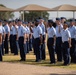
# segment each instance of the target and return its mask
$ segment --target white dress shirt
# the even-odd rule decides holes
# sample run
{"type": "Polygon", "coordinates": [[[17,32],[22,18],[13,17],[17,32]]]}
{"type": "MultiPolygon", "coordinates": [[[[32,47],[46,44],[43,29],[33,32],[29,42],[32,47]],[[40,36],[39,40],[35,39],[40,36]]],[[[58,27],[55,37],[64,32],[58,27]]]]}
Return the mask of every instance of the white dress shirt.
{"type": "Polygon", "coordinates": [[[75,37],[75,33],[76,29],[74,25],[71,27],[70,25],[69,30],[71,34],[71,38],[74,39],[75,37]]]}
{"type": "Polygon", "coordinates": [[[53,26],[50,28],[51,27],[47,28],[48,38],[54,38],[52,37],[56,36],[56,31],[54,27],[53,26]]]}
{"type": "Polygon", "coordinates": [[[63,29],[63,25],[57,25],[56,28],[56,37],[61,37],[61,30],[63,29]],[[59,30],[59,26],[60,28],[60,33],[59,30]]]}
{"type": "Polygon", "coordinates": [[[35,26],[33,29],[33,37],[35,38],[39,38],[40,36],[41,33],[42,35],[42,30],[40,26],[35,27],[37,26],[35,26]]]}
{"type": "Polygon", "coordinates": [[[62,42],[68,41],[69,39],[70,37],[71,39],[71,35],[69,29],[68,31],[68,27],[67,29],[64,30],[64,28],[61,32],[62,38],[62,42]]]}

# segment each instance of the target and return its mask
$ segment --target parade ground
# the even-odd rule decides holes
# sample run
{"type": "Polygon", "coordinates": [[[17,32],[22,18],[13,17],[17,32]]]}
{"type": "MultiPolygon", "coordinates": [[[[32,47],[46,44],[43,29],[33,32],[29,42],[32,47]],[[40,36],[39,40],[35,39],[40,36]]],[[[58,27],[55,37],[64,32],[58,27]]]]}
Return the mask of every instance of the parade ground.
{"type": "Polygon", "coordinates": [[[76,75],[76,0],[0,0],[0,75],[76,75]]]}
{"type": "Polygon", "coordinates": [[[55,67],[51,66],[52,67],[42,66],[31,65],[25,64],[15,63],[11,63],[3,62],[5,63],[0,63],[0,75],[63,75],[61,74],[67,75],[71,75],[75,74],[76,75],[76,70],[75,70],[64,68],[55,67]]]}
{"type": "Polygon", "coordinates": [[[68,66],[63,66],[63,64],[62,66],[63,62],[58,62],[55,64],[48,64],[50,63],[49,60],[48,52],[46,53],[47,57],[46,55],[46,60],[44,61],[39,62],[35,62],[35,57],[31,51],[28,55],[27,53],[27,57],[26,61],[22,62],[19,61],[20,57],[19,55],[17,56],[15,56],[12,54],[7,55],[3,56],[3,62],[0,62],[0,75],[54,75],[63,74],[68,75],[66,74],[70,75],[74,75],[75,74],[76,75],[76,64],[72,64],[68,66]]]}

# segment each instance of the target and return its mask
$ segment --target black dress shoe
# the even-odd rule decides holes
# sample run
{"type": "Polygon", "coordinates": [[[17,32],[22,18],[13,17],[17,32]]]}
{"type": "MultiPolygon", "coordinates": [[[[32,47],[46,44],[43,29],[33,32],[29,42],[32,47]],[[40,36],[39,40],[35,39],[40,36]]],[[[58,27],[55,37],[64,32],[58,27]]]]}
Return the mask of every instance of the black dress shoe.
{"type": "Polygon", "coordinates": [[[62,60],[57,60],[58,62],[62,62],[62,60]]]}
{"type": "Polygon", "coordinates": [[[15,54],[13,55],[17,55],[19,54],[15,54]]]}
{"type": "Polygon", "coordinates": [[[1,60],[0,60],[1,63],[3,61],[1,60]]]}
{"type": "Polygon", "coordinates": [[[41,59],[44,60],[46,59],[41,59]]]}
{"type": "Polygon", "coordinates": [[[63,66],[67,66],[71,64],[70,63],[66,64],[64,62],[63,66]]]}
{"type": "Polygon", "coordinates": [[[25,61],[25,59],[21,59],[20,61],[25,61]]]}
{"type": "Polygon", "coordinates": [[[55,62],[50,62],[50,64],[55,64],[55,62]]]}
{"type": "Polygon", "coordinates": [[[37,60],[34,62],[40,62],[42,60],[37,60]]]}

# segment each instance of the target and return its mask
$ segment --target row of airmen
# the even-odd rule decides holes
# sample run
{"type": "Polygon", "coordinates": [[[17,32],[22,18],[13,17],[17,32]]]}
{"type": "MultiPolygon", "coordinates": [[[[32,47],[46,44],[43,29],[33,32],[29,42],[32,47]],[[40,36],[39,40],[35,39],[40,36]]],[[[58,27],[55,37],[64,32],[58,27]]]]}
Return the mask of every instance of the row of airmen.
{"type": "MultiPolygon", "coordinates": [[[[36,62],[38,62],[42,60],[45,60],[46,56],[45,46],[46,30],[47,28],[47,35],[48,33],[47,38],[48,36],[47,41],[47,45],[49,53],[50,61],[51,64],[55,64],[56,63],[55,58],[55,51],[57,55],[57,61],[62,62],[63,59],[64,61],[64,65],[66,65],[70,64],[70,60],[71,58],[71,63],[75,63],[76,62],[75,57],[76,59],[76,52],[75,47],[76,41],[75,43],[76,37],[76,33],[75,20],[70,20],[70,24],[69,24],[70,26],[68,27],[68,23],[64,22],[67,20],[63,17],[61,18],[56,18],[56,26],[54,26],[54,22],[52,20],[48,20],[48,22],[46,28],[45,27],[44,23],[44,19],[40,18],[35,20],[35,22],[33,23],[22,22],[21,20],[11,21],[8,22],[6,19],[4,23],[4,27],[2,26],[2,22],[0,19],[0,35],[1,33],[0,38],[2,35],[2,40],[0,44],[0,48],[2,48],[2,50],[1,49],[0,52],[0,60],[2,60],[2,55],[4,53],[4,50],[3,50],[5,47],[5,54],[8,54],[9,51],[8,46],[8,41],[10,38],[10,45],[11,53],[14,53],[14,55],[18,55],[18,45],[19,43],[20,54],[21,60],[19,61],[25,61],[26,59],[26,53],[28,53],[30,49],[31,50],[32,50],[32,46],[33,46],[35,57],[36,55],[36,62]],[[1,50],[2,52],[2,53],[1,55],[1,50]]],[[[1,37],[0,39],[1,41],[1,37]]]]}

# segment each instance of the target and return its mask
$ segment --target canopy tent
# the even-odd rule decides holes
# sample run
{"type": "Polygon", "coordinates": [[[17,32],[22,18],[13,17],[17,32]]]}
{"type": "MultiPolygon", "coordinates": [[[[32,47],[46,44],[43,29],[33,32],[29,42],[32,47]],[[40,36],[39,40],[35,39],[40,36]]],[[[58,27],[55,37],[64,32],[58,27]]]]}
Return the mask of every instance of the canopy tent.
{"type": "Polygon", "coordinates": [[[58,11],[73,11],[73,18],[75,18],[75,16],[76,6],[65,4],[63,5],[62,5],[52,8],[52,11],[57,11],[57,18],[58,16],[58,11]]]}
{"type": "MultiPolygon", "coordinates": [[[[34,4],[30,4],[25,6],[24,6],[17,9],[14,11],[23,11],[23,21],[24,19],[24,11],[50,11],[52,9],[38,5],[34,4]]],[[[41,14],[42,16],[42,13],[41,14]]]]}
{"type": "Polygon", "coordinates": [[[0,7],[0,11],[4,12],[7,11],[13,11],[13,9],[1,6],[0,7]]]}
{"type": "Polygon", "coordinates": [[[15,10],[16,11],[50,11],[52,9],[38,5],[34,4],[30,4],[25,6],[24,6],[15,10]]]}

